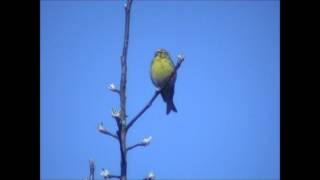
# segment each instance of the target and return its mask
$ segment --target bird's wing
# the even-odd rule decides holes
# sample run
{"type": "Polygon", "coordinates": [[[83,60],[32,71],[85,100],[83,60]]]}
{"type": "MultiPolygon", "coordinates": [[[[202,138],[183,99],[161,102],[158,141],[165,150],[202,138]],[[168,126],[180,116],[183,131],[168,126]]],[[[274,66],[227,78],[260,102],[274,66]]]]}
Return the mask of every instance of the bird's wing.
{"type": "MultiPolygon", "coordinates": [[[[174,76],[171,80],[171,84],[174,85],[175,82],[177,77],[177,73],[176,72],[174,76]]],[[[175,65],[170,56],[168,58],[170,62],[171,66],[172,64],[173,69],[175,69],[175,65]]]]}
{"type": "Polygon", "coordinates": [[[172,66],[175,67],[175,65],[172,59],[171,60],[171,56],[169,54],[168,58],[172,66]]]}

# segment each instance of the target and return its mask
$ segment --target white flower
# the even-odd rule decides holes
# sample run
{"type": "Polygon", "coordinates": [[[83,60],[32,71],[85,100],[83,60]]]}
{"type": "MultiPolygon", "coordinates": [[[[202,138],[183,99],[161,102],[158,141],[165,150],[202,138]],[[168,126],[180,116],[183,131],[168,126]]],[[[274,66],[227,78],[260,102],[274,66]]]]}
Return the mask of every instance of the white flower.
{"type": "Polygon", "coordinates": [[[176,57],[181,60],[185,58],[184,57],[182,54],[180,54],[176,57]]]}
{"type": "Polygon", "coordinates": [[[100,132],[105,132],[106,130],[106,129],[103,124],[102,121],[100,124],[99,122],[98,129],[100,132]]]}
{"type": "Polygon", "coordinates": [[[108,177],[110,174],[110,172],[106,169],[102,169],[102,172],[99,174],[104,177],[108,177]]]}
{"type": "Polygon", "coordinates": [[[108,89],[112,91],[116,91],[116,87],[112,82],[108,87],[108,89]]]}
{"type": "Polygon", "coordinates": [[[149,172],[148,176],[147,177],[148,180],[154,180],[155,178],[155,174],[153,172],[149,172]]]}
{"type": "Polygon", "coordinates": [[[119,111],[112,109],[112,112],[111,113],[112,117],[116,118],[120,118],[120,111],[119,111]]]}
{"type": "Polygon", "coordinates": [[[149,137],[143,139],[142,143],[145,145],[146,145],[150,144],[152,137],[153,136],[149,136],[149,137]]]}

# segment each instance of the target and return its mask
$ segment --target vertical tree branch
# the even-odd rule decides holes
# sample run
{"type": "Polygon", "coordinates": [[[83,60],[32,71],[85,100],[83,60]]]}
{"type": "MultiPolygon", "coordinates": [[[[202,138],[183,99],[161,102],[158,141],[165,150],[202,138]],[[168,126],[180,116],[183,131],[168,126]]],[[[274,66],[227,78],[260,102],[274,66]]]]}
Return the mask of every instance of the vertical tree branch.
{"type": "Polygon", "coordinates": [[[132,1],[133,0],[127,0],[125,4],[125,21],[124,40],[124,44],[122,52],[121,61],[121,71],[120,92],[120,120],[118,133],[120,149],[121,153],[121,161],[120,165],[121,167],[121,171],[120,180],[126,180],[127,178],[127,163],[126,132],[126,93],[127,71],[127,56],[129,40],[130,17],[130,16],[132,1]]]}
{"type": "Polygon", "coordinates": [[[94,176],[95,168],[95,164],[93,160],[89,160],[89,167],[90,171],[89,176],[89,180],[94,180],[95,179],[94,176]]]}

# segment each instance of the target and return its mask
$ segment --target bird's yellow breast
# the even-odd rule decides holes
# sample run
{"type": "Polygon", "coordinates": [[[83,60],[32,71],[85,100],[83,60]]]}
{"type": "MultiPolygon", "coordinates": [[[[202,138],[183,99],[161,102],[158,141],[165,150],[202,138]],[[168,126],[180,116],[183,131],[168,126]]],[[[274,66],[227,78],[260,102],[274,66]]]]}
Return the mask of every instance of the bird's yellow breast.
{"type": "Polygon", "coordinates": [[[171,61],[165,58],[156,57],[153,62],[151,68],[151,77],[154,84],[158,87],[163,87],[173,71],[174,71],[174,67],[171,61]]]}

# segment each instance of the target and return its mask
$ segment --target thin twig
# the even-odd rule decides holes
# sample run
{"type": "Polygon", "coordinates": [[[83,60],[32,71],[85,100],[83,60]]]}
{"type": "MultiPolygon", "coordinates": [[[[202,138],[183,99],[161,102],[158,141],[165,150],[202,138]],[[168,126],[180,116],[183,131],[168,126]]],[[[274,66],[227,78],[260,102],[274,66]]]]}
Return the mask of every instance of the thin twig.
{"type": "Polygon", "coordinates": [[[99,130],[99,132],[104,133],[102,134],[108,135],[118,140],[119,140],[118,136],[114,134],[111,133],[111,132],[104,130],[99,130]]]}
{"type": "Polygon", "coordinates": [[[131,146],[127,148],[127,152],[128,151],[136,147],[142,146],[146,146],[148,144],[142,143],[138,143],[136,144],[131,146]]]}
{"type": "Polygon", "coordinates": [[[108,175],[108,178],[116,178],[120,179],[120,176],[116,175],[108,175]]]}
{"type": "Polygon", "coordinates": [[[153,102],[160,93],[161,92],[159,89],[157,92],[156,90],[152,98],[151,99],[141,111],[131,120],[127,126],[127,132],[131,126],[136,122],[134,121],[137,121],[140,116],[151,106],[153,102]]]}
{"type": "Polygon", "coordinates": [[[116,89],[115,90],[111,90],[114,92],[120,95],[120,90],[116,89]]]}
{"type": "Polygon", "coordinates": [[[178,58],[178,60],[174,70],[172,74],[170,75],[168,80],[164,87],[163,86],[160,90],[156,90],[153,96],[141,111],[128,123],[127,128],[127,132],[130,128],[138,119],[149,107],[151,107],[152,104],[154,100],[155,100],[162,90],[163,89],[168,85],[170,81],[176,73],[181,64],[184,60],[184,58],[182,57],[180,58],[178,58]]]}

